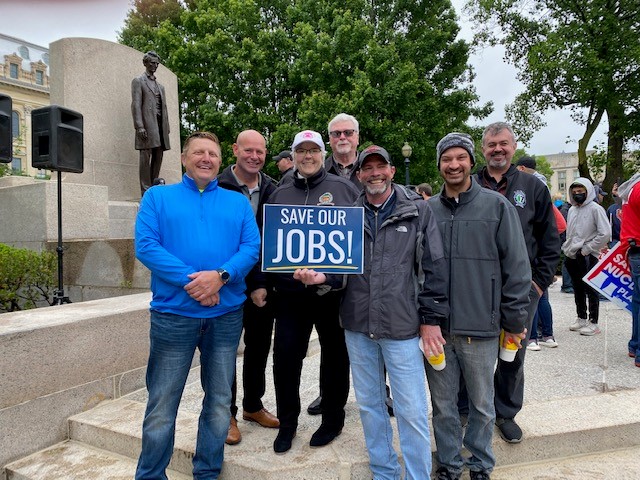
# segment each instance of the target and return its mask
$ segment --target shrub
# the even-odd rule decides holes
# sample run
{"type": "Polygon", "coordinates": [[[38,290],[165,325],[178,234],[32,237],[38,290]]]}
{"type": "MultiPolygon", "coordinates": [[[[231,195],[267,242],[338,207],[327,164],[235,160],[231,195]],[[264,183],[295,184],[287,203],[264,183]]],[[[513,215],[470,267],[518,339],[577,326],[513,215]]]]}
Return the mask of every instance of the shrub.
{"type": "Polygon", "coordinates": [[[56,256],[53,252],[44,251],[39,253],[31,250],[11,247],[0,243],[0,312],[7,312],[34,308],[45,305],[51,305],[54,299],[54,288],[56,280],[57,264],[56,256]]]}

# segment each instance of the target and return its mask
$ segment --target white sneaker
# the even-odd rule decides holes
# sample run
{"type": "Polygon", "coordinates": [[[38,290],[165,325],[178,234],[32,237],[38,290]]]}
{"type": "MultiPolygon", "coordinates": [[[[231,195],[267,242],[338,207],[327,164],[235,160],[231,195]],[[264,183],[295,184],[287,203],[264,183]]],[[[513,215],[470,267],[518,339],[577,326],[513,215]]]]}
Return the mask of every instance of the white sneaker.
{"type": "Polygon", "coordinates": [[[579,331],[580,335],[591,336],[602,333],[598,327],[597,324],[592,323],[588,323],[588,324],[580,329],[579,331]]]}
{"type": "Polygon", "coordinates": [[[534,339],[529,341],[527,346],[527,350],[538,351],[542,350],[538,343],[538,339],[534,339]]]}
{"type": "Polygon", "coordinates": [[[587,326],[587,321],[586,317],[585,319],[578,317],[576,320],[569,328],[572,331],[578,331],[582,328],[586,326],[587,326]]]}
{"type": "Polygon", "coordinates": [[[558,346],[558,344],[555,340],[553,336],[548,336],[550,337],[542,337],[541,341],[539,343],[540,345],[551,348],[554,348],[558,346]]]}

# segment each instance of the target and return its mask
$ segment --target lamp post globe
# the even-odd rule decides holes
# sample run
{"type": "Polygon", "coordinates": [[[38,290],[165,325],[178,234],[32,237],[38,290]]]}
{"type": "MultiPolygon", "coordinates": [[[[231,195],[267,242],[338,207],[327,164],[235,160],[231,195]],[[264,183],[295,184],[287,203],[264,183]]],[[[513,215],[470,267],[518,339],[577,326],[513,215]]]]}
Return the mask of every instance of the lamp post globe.
{"type": "Polygon", "coordinates": [[[402,154],[404,158],[405,168],[405,185],[408,186],[410,182],[409,168],[410,164],[410,159],[412,152],[412,148],[406,140],[401,150],[402,154]]]}

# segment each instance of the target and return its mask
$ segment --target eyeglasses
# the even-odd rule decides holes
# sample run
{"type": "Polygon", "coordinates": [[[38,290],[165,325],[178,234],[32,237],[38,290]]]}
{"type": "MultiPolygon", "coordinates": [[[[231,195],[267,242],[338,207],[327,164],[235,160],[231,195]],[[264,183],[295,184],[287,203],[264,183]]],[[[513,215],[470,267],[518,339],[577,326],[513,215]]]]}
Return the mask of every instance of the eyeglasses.
{"type": "Polygon", "coordinates": [[[346,130],[342,130],[344,131],[337,130],[329,132],[330,136],[334,138],[339,138],[343,134],[348,138],[352,137],[356,132],[357,131],[353,129],[350,129],[346,130]]]}
{"type": "Polygon", "coordinates": [[[321,152],[321,149],[317,148],[305,149],[301,148],[297,148],[296,150],[295,148],[295,154],[299,156],[304,156],[308,153],[312,155],[316,155],[321,152]]]}

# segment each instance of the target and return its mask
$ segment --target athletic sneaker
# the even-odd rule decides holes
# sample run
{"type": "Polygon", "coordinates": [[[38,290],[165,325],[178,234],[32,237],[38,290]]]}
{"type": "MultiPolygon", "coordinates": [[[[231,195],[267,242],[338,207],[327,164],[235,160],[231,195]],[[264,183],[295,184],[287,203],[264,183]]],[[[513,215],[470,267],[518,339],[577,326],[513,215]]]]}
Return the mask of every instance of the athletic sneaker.
{"type": "Polygon", "coordinates": [[[529,341],[527,346],[527,350],[538,351],[542,350],[538,343],[538,341],[537,339],[533,339],[529,341]]]}
{"type": "Polygon", "coordinates": [[[554,348],[558,346],[558,344],[555,340],[553,336],[548,336],[546,337],[542,337],[542,339],[539,343],[540,345],[551,348],[554,348]]]}
{"type": "Polygon", "coordinates": [[[578,317],[576,320],[569,328],[571,331],[578,331],[582,328],[586,326],[587,326],[587,319],[578,317]]]}
{"type": "Polygon", "coordinates": [[[582,335],[588,336],[592,336],[596,334],[600,334],[601,332],[597,325],[597,324],[592,323],[588,323],[588,324],[580,329],[579,332],[582,335]]]}

